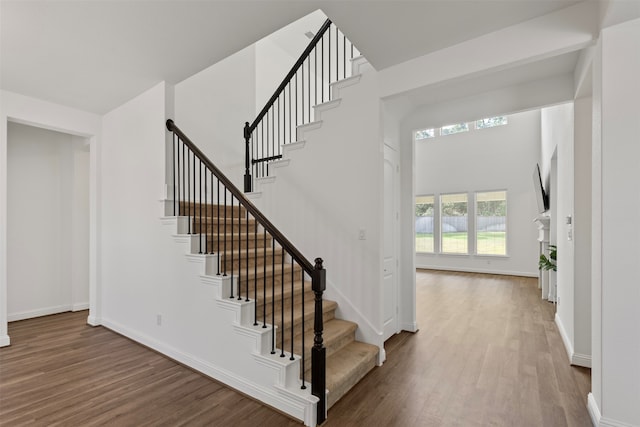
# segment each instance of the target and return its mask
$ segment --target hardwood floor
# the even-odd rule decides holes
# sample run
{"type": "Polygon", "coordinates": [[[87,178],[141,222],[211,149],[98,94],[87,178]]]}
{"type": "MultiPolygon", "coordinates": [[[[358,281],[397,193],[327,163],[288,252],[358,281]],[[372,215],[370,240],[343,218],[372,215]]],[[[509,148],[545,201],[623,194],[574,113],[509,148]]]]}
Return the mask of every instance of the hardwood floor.
{"type": "Polygon", "coordinates": [[[100,425],[123,426],[179,426],[184,425],[255,426],[257,419],[262,426],[300,426],[300,423],[175,362],[102,327],[93,328],[86,325],[87,312],[75,312],[9,323],[12,346],[0,349],[0,426],[87,426],[100,425]]]}
{"type": "MultiPolygon", "coordinates": [[[[429,271],[417,271],[417,298],[419,333],[402,332],[386,342],[387,362],[370,373],[331,409],[325,426],[590,426],[585,397],[590,389],[589,369],[571,367],[553,320],[553,305],[540,299],[535,279],[517,277],[429,271]]],[[[10,323],[11,346],[0,350],[0,426],[91,425],[146,426],[209,425],[222,426],[300,426],[297,422],[230,389],[102,327],[93,328],[85,325],[87,312],[76,312],[10,323]]]]}
{"type": "Polygon", "coordinates": [[[554,321],[554,305],[541,300],[536,279],[507,276],[417,270],[417,303],[419,332],[413,334],[402,332],[386,342],[387,360],[382,367],[375,369],[347,395],[330,410],[326,426],[510,426],[568,426],[585,427],[591,425],[586,406],[586,398],[590,388],[590,370],[570,366],[554,321]]]}

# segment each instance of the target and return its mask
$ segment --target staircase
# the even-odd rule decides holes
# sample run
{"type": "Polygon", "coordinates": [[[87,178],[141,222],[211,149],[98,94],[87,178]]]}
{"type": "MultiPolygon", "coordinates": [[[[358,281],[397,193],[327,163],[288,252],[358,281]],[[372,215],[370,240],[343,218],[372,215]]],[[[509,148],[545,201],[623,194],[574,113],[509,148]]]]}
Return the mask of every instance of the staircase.
{"type": "MultiPolygon", "coordinates": [[[[327,415],[327,411],[374,367],[379,359],[379,347],[356,340],[357,323],[335,317],[338,303],[323,298],[326,282],[322,259],[316,258],[313,264],[249,201],[258,194],[252,192],[254,177],[264,183],[274,179],[268,169],[285,165],[289,162],[283,158],[284,148],[297,149],[304,145],[301,135],[320,126],[320,112],[339,106],[338,91],[359,81],[358,68],[366,63],[345,36],[328,19],[254,122],[246,123],[244,132],[247,150],[244,192],[240,191],[170,119],[166,126],[173,134],[173,203],[164,209],[171,214],[163,222],[177,226],[175,240],[187,244],[189,260],[203,263],[202,283],[216,286],[215,298],[219,307],[236,312],[235,321],[225,324],[215,324],[215,328],[227,328],[238,335],[255,337],[256,343],[253,356],[266,374],[274,370],[278,373],[266,395],[277,395],[277,399],[264,399],[266,403],[303,420],[306,425],[322,424],[327,415]],[[290,408],[309,407],[309,401],[314,407],[312,416],[307,409],[302,413],[290,408]],[[278,398],[292,401],[292,406],[278,404],[278,398]]],[[[233,384],[250,383],[253,379],[248,377],[233,384]]],[[[255,398],[264,395],[256,386],[255,398]]],[[[263,373],[253,373],[264,381],[263,373]]]]}
{"type": "Polygon", "coordinates": [[[215,326],[234,330],[241,335],[252,334],[258,336],[258,357],[262,364],[281,369],[278,382],[272,385],[288,397],[315,395],[318,399],[317,416],[303,421],[310,425],[323,422],[326,411],[366,375],[377,363],[379,347],[356,341],[355,334],[358,326],[352,322],[336,318],[337,302],[322,299],[325,271],[319,257],[312,266],[297,250],[215,166],[170,119],[166,125],[174,135],[174,174],[177,201],[167,208],[174,211],[165,221],[176,226],[176,241],[188,242],[189,258],[201,261],[205,267],[201,276],[203,284],[215,284],[218,288],[215,294],[219,306],[237,311],[235,323],[215,326]]]}
{"type": "MultiPolygon", "coordinates": [[[[220,270],[239,278],[235,285],[241,288],[241,299],[256,301],[253,326],[259,325],[265,329],[277,325],[270,353],[290,358],[291,352],[284,352],[293,348],[293,353],[310,361],[313,342],[309,337],[313,329],[313,305],[315,296],[310,286],[302,287],[301,268],[297,265],[292,266],[283,248],[273,248],[274,240],[267,234],[262,232],[256,220],[245,221],[246,212],[235,209],[236,215],[243,219],[232,221],[227,217],[228,226],[226,232],[223,227],[218,228],[219,217],[200,216],[197,209],[191,209],[182,202],[182,210],[191,218],[193,231],[196,235],[208,233],[209,245],[220,258],[220,270]],[[231,256],[231,238],[240,256],[231,256]],[[304,329],[292,330],[292,325],[303,325],[304,329]],[[224,241],[228,247],[224,251],[224,241]],[[222,243],[218,246],[218,237],[222,243]]],[[[355,340],[356,323],[336,318],[335,313],[338,306],[334,301],[323,300],[323,336],[327,359],[326,366],[327,410],[331,407],[368,373],[377,363],[378,347],[355,340]]],[[[311,366],[307,365],[299,378],[311,378],[311,366]]],[[[218,206],[211,205],[204,208],[216,213],[218,206]]]]}

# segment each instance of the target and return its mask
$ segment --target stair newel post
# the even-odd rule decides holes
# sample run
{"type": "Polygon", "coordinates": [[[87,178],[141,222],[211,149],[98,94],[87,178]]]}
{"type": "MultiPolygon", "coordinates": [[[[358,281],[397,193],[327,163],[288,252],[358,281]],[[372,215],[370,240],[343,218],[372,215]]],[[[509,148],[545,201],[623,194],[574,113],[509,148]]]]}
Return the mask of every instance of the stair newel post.
{"type": "Polygon", "coordinates": [[[320,424],[325,421],[327,412],[326,391],[326,349],[323,344],[323,316],[322,297],[323,293],[326,289],[326,270],[323,269],[323,260],[316,257],[314,269],[312,275],[312,287],[315,297],[314,338],[314,343],[312,349],[312,370],[311,374],[312,390],[312,395],[318,397],[319,401],[317,405],[317,423],[320,424]]]}
{"type": "Polygon", "coordinates": [[[245,164],[244,187],[244,192],[247,193],[252,191],[252,178],[250,170],[250,148],[251,130],[249,122],[245,122],[244,133],[244,137],[246,145],[245,148],[245,164]]]}

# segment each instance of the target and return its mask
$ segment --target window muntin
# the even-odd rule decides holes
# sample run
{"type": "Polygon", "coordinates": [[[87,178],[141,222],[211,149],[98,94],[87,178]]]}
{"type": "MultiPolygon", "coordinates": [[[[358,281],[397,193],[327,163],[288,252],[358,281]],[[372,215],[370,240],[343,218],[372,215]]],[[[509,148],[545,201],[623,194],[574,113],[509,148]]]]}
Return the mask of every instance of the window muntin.
{"type": "Polygon", "coordinates": [[[457,123],[459,124],[454,124],[441,127],[440,130],[440,135],[443,136],[469,131],[469,124],[467,123],[457,123]]]}
{"type": "Polygon", "coordinates": [[[466,193],[461,194],[445,194],[441,195],[440,221],[441,253],[468,254],[468,198],[466,193]]]}
{"type": "Polygon", "coordinates": [[[416,197],[415,206],[415,238],[416,252],[429,253],[434,253],[435,249],[434,244],[434,220],[435,198],[432,194],[427,196],[420,196],[416,197]]]}
{"type": "Polygon", "coordinates": [[[506,246],[507,240],[507,191],[493,191],[491,192],[476,192],[476,253],[480,255],[507,255],[507,250],[506,246]]]}
{"type": "Polygon", "coordinates": [[[415,134],[415,140],[421,140],[435,137],[435,128],[428,128],[430,129],[425,129],[416,131],[415,134]]]}
{"type": "Polygon", "coordinates": [[[481,119],[476,121],[476,129],[484,129],[508,124],[508,120],[506,116],[496,116],[488,118],[481,119]]]}

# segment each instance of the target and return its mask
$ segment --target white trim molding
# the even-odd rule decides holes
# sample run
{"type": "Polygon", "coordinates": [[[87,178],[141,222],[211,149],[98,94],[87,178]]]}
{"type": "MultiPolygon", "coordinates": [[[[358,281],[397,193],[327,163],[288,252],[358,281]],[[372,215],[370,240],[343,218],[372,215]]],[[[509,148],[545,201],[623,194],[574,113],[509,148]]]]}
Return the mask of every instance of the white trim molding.
{"type": "Polygon", "coordinates": [[[562,323],[561,319],[556,312],[555,317],[555,323],[557,327],[563,342],[569,361],[572,363],[574,352],[572,344],[570,340],[562,323]]]}
{"type": "Polygon", "coordinates": [[[10,337],[7,335],[2,335],[4,336],[0,336],[0,347],[10,346],[10,337]]]}
{"type": "Polygon", "coordinates": [[[593,394],[591,392],[588,394],[587,407],[592,423],[594,427],[598,427],[601,419],[601,414],[597,403],[593,394]]]}
{"type": "Polygon", "coordinates": [[[572,365],[590,368],[592,367],[592,360],[591,355],[587,355],[575,353],[572,355],[571,362],[572,365]]]}
{"type": "Polygon", "coordinates": [[[74,311],[72,305],[61,305],[57,306],[54,306],[14,313],[7,316],[8,321],[10,322],[28,319],[38,317],[61,313],[65,312],[74,311]]]}
{"type": "Polygon", "coordinates": [[[571,365],[584,367],[591,368],[592,360],[591,355],[587,355],[575,353],[571,342],[562,323],[561,319],[556,312],[555,317],[555,323],[557,327],[563,342],[569,360],[571,365]]]}
{"type": "Polygon", "coordinates": [[[240,376],[226,369],[222,368],[153,338],[145,334],[140,333],[117,322],[103,318],[103,326],[118,334],[126,337],[158,352],[177,362],[202,373],[209,377],[221,382],[230,387],[302,421],[308,426],[316,426],[316,406],[317,398],[310,394],[310,388],[304,393],[298,391],[295,399],[291,398],[292,392],[288,390],[265,387],[240,376]]]}

